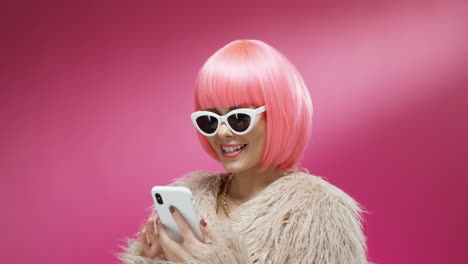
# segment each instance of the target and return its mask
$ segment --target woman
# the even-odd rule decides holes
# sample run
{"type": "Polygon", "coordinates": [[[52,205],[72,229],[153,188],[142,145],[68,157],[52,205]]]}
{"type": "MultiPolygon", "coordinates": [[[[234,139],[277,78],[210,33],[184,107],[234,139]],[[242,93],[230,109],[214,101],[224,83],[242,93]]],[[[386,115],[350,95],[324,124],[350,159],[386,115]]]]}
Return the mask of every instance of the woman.
{"type": "Polygon", "coordinates": [[[302,78],[291,62],[278,51],[267,44],[257,40],[235,40],[213,54],[201,68],[195,86],[195,111],[191,116],[202,146],[210,156],[222,163],[226,172],[215,173],[199,171],[191,173],[170,185],[190,187],[201,218],[200,227],[207,240],[204,244],[197,240],[176,208],[170,209],[184,237],[184,243],[179,243],[168,237],[166,229],[160,222],[154,209],[145,226],[140,231],[137,239],[129,239],[128,243],[120,257],[125,263],[332,263],[366,263],[366,239],[362,232],[362,209],[356,201],[341,190],[320,177],[309,174],[307,170],[297,167],[310,138],[312,118],[312,102],[307,88],[302,78]]]}

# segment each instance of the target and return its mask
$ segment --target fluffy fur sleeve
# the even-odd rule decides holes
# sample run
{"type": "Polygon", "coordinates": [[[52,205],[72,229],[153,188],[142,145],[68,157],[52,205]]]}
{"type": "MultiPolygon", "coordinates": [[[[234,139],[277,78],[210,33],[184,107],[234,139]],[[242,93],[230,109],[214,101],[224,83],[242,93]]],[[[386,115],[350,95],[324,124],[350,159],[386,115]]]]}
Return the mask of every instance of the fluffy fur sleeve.
{"type": "Polygon", "coordinates": [[[295,208],[295,212],[291,214],[289,221],[297,223],[297,225],[285,226],[286,229],[294,229],[296,245],[292,250],[291,259],[291,263],[339,264],[368,264],[366,257],[367,253],[366,239],[362,231],[362,213],[365,212],[357,202],[351,197],[338,188],[328,183],[322,182],[325,188],[318,188],[317,192],[312,193],[295,208]]]}
{"type": "MultiPolygon", "coordinates": [[[[196,252],[191,259],[184,263],[197,264],[217,264],[221,263],[232,264],[248,264],[248,251],[243,243],[240,243],[239,239],[228,226],[222,226],[220,227],[213,228],[218,236],[218,239],[213,241],[208,250],[201,252],[196,252]]],[[[128,239],[128,246],[123,248],[124,252],[118,254],[117,256],[126,264],[175,264],[175,262],[167,261],[163,255],[154,259],[141,256],[141,243],[136,239],[128,239]]]]}
{"type": "MultiPolygon", "coordinates": [[[[235,264],[242,263],[248,263],[248,252],[246,246],[241,241],[237,234],[227,225],[221,225],[217,226],[211,226],[218,239],[212,241],[212,244],[206,252],[197,252],[188,263],[199,264],[204,263],[208,264],[229,263],[235,264]]],[[[212,181],[210,182],[209,177],[217,177],[210,172],[196,171],[185,175],[181,178],[175,180],[170,186],[185,186],[192,190],[197,207],[200,211],[199,212],[202,216],[206,215],[205,210],[206,204],[206,196],[205,189],[209,189],[215,187],[210,185],[212,181]]],[[[116,254],[121,261],[126,264],[173,264],[174,262],[167,261],[163,254],[157,258],[153,259],[141,256],[142,246],[138,239],[133,237],[137,237],[136,233],[132,238],[126,238],[126,246],[121,246],[122,252],[116,254]]],[[[151,207],[151,215],[157,218],[157,212],[153,204],[151,207]]],[[[207,224],[210,224],[209,219],[207,224]]],[[[143,227],[144,223],[139,229],[143,227]]]]}

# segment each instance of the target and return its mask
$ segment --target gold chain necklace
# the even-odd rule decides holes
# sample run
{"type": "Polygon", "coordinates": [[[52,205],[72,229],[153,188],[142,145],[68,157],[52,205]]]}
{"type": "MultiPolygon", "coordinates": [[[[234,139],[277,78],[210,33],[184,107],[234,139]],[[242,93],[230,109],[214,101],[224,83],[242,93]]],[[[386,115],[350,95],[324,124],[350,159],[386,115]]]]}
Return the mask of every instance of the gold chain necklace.
{"type": "MultiPolygon", "coordinates": [[[[234,176],[230,175],[228,181],[225,183],[223,192],[221,194],[220,201],[225,213],[228,218],[231,218],[231,213],[227,203],[226,196],[228,192],[228,190],[233,179],[233,177],[234,176]]],[[[240,204],[232,199],[236,204],[240,205],[242,204],[240,204]]]]}

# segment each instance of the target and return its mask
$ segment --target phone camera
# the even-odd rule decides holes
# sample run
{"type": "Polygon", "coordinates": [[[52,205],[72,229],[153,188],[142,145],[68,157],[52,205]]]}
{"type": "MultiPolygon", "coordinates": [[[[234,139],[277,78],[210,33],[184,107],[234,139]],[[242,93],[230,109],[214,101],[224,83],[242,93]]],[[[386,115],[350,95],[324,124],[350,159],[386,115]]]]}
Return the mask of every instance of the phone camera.
{"type": "Polygon", "coordinates": [[[159,193],[156,193],[155,195],[156,199],[159,204],[163,204],[163,202],[162,198],[159,193]]]}

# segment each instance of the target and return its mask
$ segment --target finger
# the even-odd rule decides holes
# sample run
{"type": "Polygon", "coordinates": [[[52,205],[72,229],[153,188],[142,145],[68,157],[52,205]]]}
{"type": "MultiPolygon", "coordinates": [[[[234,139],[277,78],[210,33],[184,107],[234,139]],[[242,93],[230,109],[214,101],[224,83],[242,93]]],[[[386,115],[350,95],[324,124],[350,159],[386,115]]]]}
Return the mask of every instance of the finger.
{"type": "Polygon", "coordinates": [[[184,239],[184,241],[193,242],[196,240],[196,239],[190,227],[187,223],[185,219],[178,209],[172,206],[170,206],[170,210],[180,232],[184,239]]]}
{"type": "Polygon", "coordinates": [[[153,217],[149,217],[147,221],[146,228],[150,242],[153,243],[156,239],[155,223],[153,217]]]}
{"type": "Polygon", "coordinates": [[[208,226],[207,222],[203,219],[201,219],[200,222],[200,229],[204,237],[206,245],[212,243],[213,239],[213,234],[214,234],[211,228],[211,227],[208,226]]]}
{"type": "Polygon", "coordinates": [[[147,229],[143,228],[139,235],[139,239],[141,244],[142,244],[144,250],[148,249],[150,245],[148,240],[147,237],[146,230],[147,229]]]}
{"type": "Polygon", "coordinates": [[[183,251],[183,250],[182,246],[171,238],[169,236],[166,229],[159,219],[158,218],[157,224],[157,228],[159,232],[159,237],[162,249],[162,250],[166,256],[167,257],[173,257],[178,255],[176,254],[183,251]]]}
{"type": "Polygon", "coordinates": [[[160,255],[162,249],[160,244],[159,241],[149,244],[148,242],[146,229],[145,229],[140,232],[139,236],[139,240],[140,240],[142,245],[141,250],[141,254],[144,256],[152,259],[160,255]]]}
{"type": "Polygon", "coordinates": [[[162,251],[162,247],[159,240],[155,242],[154,242],[148,250],[148,255],[151,259],[152,258],[156,257],[160,255],[162,251]]]}
{"type": "MultiPolygon", "coordinates": [[[[150,255],[153,257],[159,256],[162,250],[162,247],[160,241],[158,230],[155,226],[156,225],[153,221],[153,226],[155,230],[154,233],[154,237],[152,241],[150,242],[152,242],[148,252],[149,252],[149,256],[150,255]]],[[[158,219],[159,221],[159,216],[158,219]]]]}

